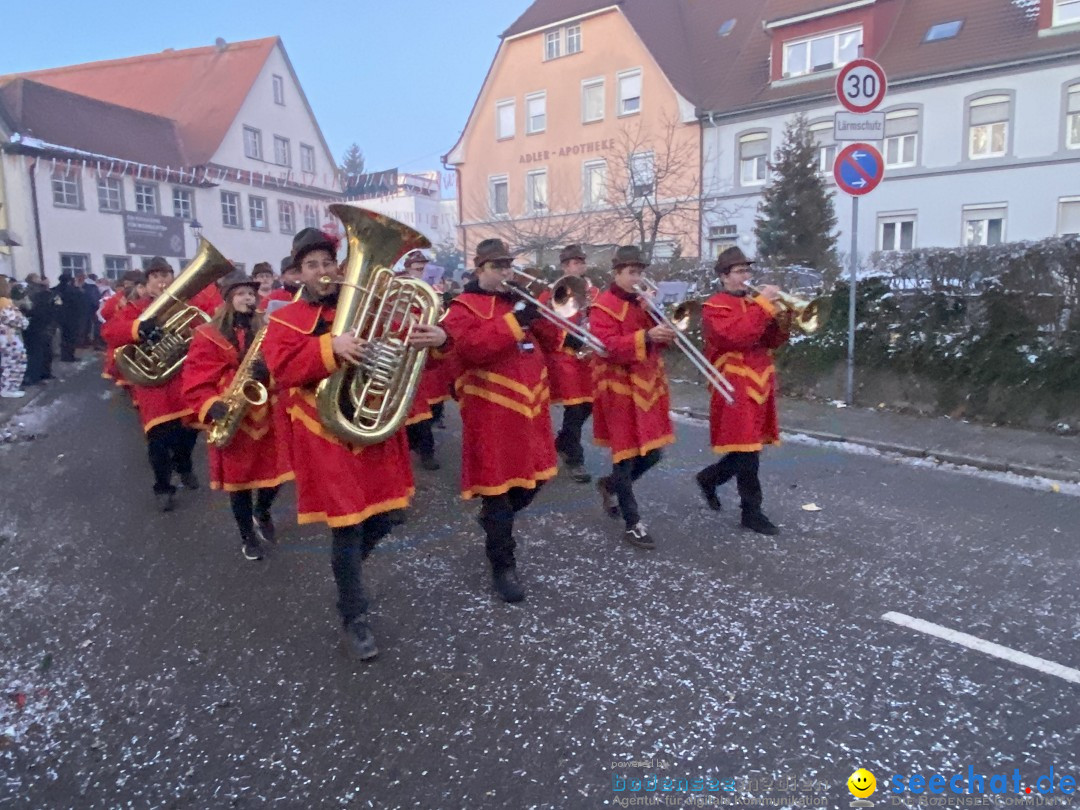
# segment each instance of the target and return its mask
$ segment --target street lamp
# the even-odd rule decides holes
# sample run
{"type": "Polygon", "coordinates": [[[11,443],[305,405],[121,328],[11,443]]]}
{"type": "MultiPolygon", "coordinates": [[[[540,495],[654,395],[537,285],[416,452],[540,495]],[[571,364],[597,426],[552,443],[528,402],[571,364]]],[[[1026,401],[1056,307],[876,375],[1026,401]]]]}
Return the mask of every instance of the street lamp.
{"type": "Polygon", "coordinates": [[[194,218],[190,221],[189,225],[191,229],[196,240],[198,240],[201,236],[202,225],[197,219],[194,218]]]}

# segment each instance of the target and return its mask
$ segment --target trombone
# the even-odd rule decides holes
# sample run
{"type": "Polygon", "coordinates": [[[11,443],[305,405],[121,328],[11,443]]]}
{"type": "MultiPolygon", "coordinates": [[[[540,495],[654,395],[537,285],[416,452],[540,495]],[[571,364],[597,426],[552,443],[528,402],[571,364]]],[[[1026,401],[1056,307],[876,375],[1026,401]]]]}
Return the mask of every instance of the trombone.
{"type": "Polygon", "coordinates": [[[705,377],[706,381],[729,405],[734,404],[734,387],[718,369],[712,365],[690,339],[686,333],[690,327],[700,321],[700,303],[693,300],[686,301],[676,306],[671,316],[666,313],[663,306],[657,299],[659,288],[655,283],[645,277],[633,288],[641,297],[643,303],[656,322],[673,330],[675,334],[675,344],[687,357],[695,368],[705,377]]]}
{"type": "MultiPolygon", "coordinates": [[[[790,293],[786,293],[781,291],[774,302],[781,313],[786,313],[792,316],[791,324],[801,332],[808,335],[816,333],[825,323],[828,319],[831,301],[825,297],[820,297],[809,300],[804,299],[790,293]]],[[[744,286],[751,291],[760,294],[762,288],[744,281],[744,286]]]]}
{"type": "Polygon", "coordinates": [[[550,287],[543,281],[517,268],[513,268],[514,278],[520,278],[524,283],[507,282],[507,286],[514,295],[537,307],[542,317],[583,343],[577,355],[582,357],[591,352],[601,357],[606,356],[607,352],[602,342],[584,327],[571,320],[588,307],[587,286],[585,280],[572,276],[564,276],[551,285],[551,307],[540,302],[538,296],[550,287]]]}

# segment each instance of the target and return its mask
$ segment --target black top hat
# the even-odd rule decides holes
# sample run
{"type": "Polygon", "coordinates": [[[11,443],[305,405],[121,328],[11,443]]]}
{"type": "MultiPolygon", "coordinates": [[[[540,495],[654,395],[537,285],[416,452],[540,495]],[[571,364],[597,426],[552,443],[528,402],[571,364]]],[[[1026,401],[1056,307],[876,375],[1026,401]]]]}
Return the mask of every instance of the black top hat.
{"type": "Polygon", "coordinates": [[[413,250],[406,254],[403,260],[403,266],[406,267],[413,263],[430,263],[431,260],[420,250],[419,249],[413,250]]]}
{"type": "Polygon", "coordinates": [[[477,246],[474,261],[474,266],[478,268],[487,262],[504,260],[511,261],[513,257],[506,245],[502,240],[493,238],[482,240],[477,246]]]}
{"type": "Polygon", "coordinates": [[[283,274],[287,271],[296,267],[291,254],[281,259],[280,266],[280,273],[283,274]]]}
{"type": "Polygon", "coordinates": [[[648,267],[650,263],[645,258],[639,246],[633,245],[625,245],[617,248],[612,259],[612,269],[617,270],[624,266],[631,265],[635,265],[643,267],[648,267]]]}
{"type": "Polygon", "coordinates": [[[328,251],[331,255],[336,255],[337,245],[334,239],[324,232],[318,229],[308,227],[295,234],[292,245],[292,259],[294,264],[299,266],[307,254],[315,250],[323,249],[328,251]]]}
{"type": "Polygon", "coordinates": [[[144,272],[148,275],[152,273],[164,271],[165,272],[173,273],[174,269],[166,259],[160,256],[154,256],[147,265],[144,272]]]}
{"type": "Polygon", "coordinates": [[[242,286],[247,286],[257,293],[259,287],[259,283],[253,279],[248,277],[241,271],[237,270],[229,274],[220,280],[219,285],[221,288],[223,298],[227,301],[233,290],[242,286]]]}
{"type": "Polygon", "coordinates": [[[585,261],[586,255],[580,245],[576,244],[566,245],[560,252],[559,257],[560,264],[571,260],[578,259],[585,261]]]}
{"type": "Polygon", "coordinates": [[[727,248],[719,254],[715,266],[715,272],[719,275],[724,275],[734,266],[742,264],[749,265],[755,263],[748,259],[740,248],[736,246],[732,246],[727,248]]]}

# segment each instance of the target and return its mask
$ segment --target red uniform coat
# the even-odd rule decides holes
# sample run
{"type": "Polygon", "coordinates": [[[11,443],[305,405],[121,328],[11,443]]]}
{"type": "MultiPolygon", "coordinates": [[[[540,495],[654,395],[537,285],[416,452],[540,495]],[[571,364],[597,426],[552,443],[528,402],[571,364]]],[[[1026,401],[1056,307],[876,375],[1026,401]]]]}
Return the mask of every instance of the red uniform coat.
{"type": "Polygon", "coordinates": [[[131,305],[123,293],[113,293],[115,294],[105,301],[100,310],[103,324],[101,330],[102,338],[106,344],[106,351],[104,351],[102,377],[113,381],[118,385],[124,387],[131,385],[121,374],[115,365],[114,352],[118,346],[111,342],[106,337],[107,332],[105,326],[124,309],[131,305]]]}
{"type": "Polygon", "coordinates": [[[453,300],[441,325],[449,336],[462,371],[455,385],[464,428],[462,442],[462,494],[464,498],[500,495],[516,487],[531,489],[558,473],[549,408],[550,395],[545,362],[539,347],[527,351],[522,345],[537,339],[544,341],[553,338],[535,322],[528,337],[511,311],[516,302],[506,296],[467,291],[453,300]]]}
{"type": "MultiPolygon", "coordinates": [[[[260,406],[249,407],[232,441],[224,449],[208,446],[211,487],[229,492],[274,487],[294,478],[287,457],[283,452],[271,413],[271,406],[268,402],[260,406]]],[[[197,329],[182,368],[183,393],[187,402],[197,415],[200,423],[208,424],[207,413],[215,402],[219,402],[238,370],[242,356],[214,325],[208,324],[197,329]]],[[[246,336],[243,330],[237,330],[237,339],[242,351],[246,352],[246,336]]]]}
{"type": "MultiPolygon", "coordinates": [[[[576,349],[563,346],[567,332],[560,332],[559,345],[545,355],[550,379],[552,402],[566,406],[593,402],[593,370],[592,357],[578,358],[576,349]]],[[[595,302],[599,294],[598,289],[590,284],[588,288],[588,299],[590,305],[595,302]]],[[[587,312],[581,312],[575,319],[576,323],[587,324],[588,320],[587,312]]],[[[542,303],[550,305],[551,293],[546,291],[539,299],[542,303]]]]}
{"type": "Polygon", "coordinates": [[[613,287],[600,294],[590,310],[590,331],[604,343],[608,357],[594,357],[594,443],[611,449],[614,463],[646,454],[652,450],[673,443],[674,437],[669,412],[669,392],[661,346],[647,344],[646,333],[656,323],[635,297],[613,287]]]}
{"type": "Polygon", "coordinates": [[[335,312],[334,308],[300,300],[270,314],[270,325],[263,346],[263,356],[283,399],[291,422],[292,464],[296,476],[299,524],[323,522],[332,527],[355,525],[374,515],[406,507],[414,491],[411,465],[405,432],[399,431],[382,443],[366,446],[344,442],[325,429],[318,416],[315,394],[317,385],[340,367],[332,352],[330,328],[335,312]]]}
{"type": "Polygon", "coordinates": [[[190,299],[190,303],[212,316],[216,311],[224,302],[221,292],[216,284],[210,284],[190,299]]]}
{"type": "Polygon", "coordinates": [[[771,302],[760,296],[750,297],[721,292],[708,299],[702,307],[702,315],[706,357],[734,386],[734,404],[730,405],[713,391],[710,406],[710,442],[715,453],[760,451],[764,445],[780,443],[776,403],[776,383],[773,350],[788,340],[788,331],[775,319],[776,311],[771,302]]]}

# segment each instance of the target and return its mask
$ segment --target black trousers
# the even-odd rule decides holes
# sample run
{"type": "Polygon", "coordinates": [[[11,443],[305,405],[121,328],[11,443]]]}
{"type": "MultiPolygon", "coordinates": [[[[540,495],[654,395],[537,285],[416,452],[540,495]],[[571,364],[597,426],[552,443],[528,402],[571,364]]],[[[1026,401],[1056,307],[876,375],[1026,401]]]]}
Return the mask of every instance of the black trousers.
{"type": "Polygon", "coordinates": [[[699,472],[699,480],[707,487],[716,488],[735,476],[741,501],[741,509],[746,513],[760,513],[763,497],[759,476],[760,451],[752,452],[732,452],[725,455],[716,463],[699,472]]]}
{"type": "Polygon", "coordinates": [[[592,403],[580,403],[564,406],[562,426],[556,438],[555,443],[556,450],[565,456],[567,464],[578,466],[584,464],[584,452],[581,439],[583,425],[591,415],[592,409],[592,403]]]}
{"type": "Polygon", "coordinates": [[[279,490],[279,486],[270,488],[261,488],[254,491],[249,490],[230,492],[230,505],[235,520],[242,534],[252,531],[254,516],[264,517],[268,516],[274,500],[279,490]]]}
{"type": "Polygon", "coordinates": [[[406,426],[406,432],[410,449],[417,452],[424,457],[431,457],[434,453],[434,439],[432,429],[434,419],[429,419],[406,426]]]}
{"type": "Polygon", "coordinates": [[[344,625],[368,612],[369,602],[364,589],[362,577],[363,562],[380,540],[390,532],[392,524],[386,513],[370,517],[361,523],[332,529],[331,564],[338,590],[337,609],[344,625]]]}
{"type": "Polygon", "coordinates": [[[51,368],[53,352],[51,334],[50,332],[28,331],[24,333],[24,343],[27,355],[27,368],[25,374],[25,384],[34,384],[51,376],[51,368]]]}
{"type": "Polygon", "coordinates": [[[653,449],[645,455],[623,460],[613,465],[612,473],[606,480],[605,487],[616,496],[627,528],[631,528],[641,520],[632,485],[646,472],[662,460],[662,453],[660,449],[653,449]]]}
{"type": "Polygon", "coordinates": [[[517,487],[510,489],[507,493],[496,496],[483,496],[481,509],[478,519],[486,535],[486,552],[493,571],[497,573],[515,566],[515,541],[513,537],[514,516],[532,502],[543,483],[539,481],[534,489],[517,487]]]}
{"type": "Polygon", "coordinates": [[[61,324],[61,348],[60,359],[64,362],[72,362],[76,361],[75,350],[79,335],[78,324],[61,324]]]}
{"type": "Polygon", "coordinates": [[[198,431],[184,426],[178,418],[153,427],[146,435],[149,459],[155,479],[154,490],[156,494],[176,491],[171,482],[173,472],[183,474],[192,472],[192,452],[198,436],[198,431]]]}

